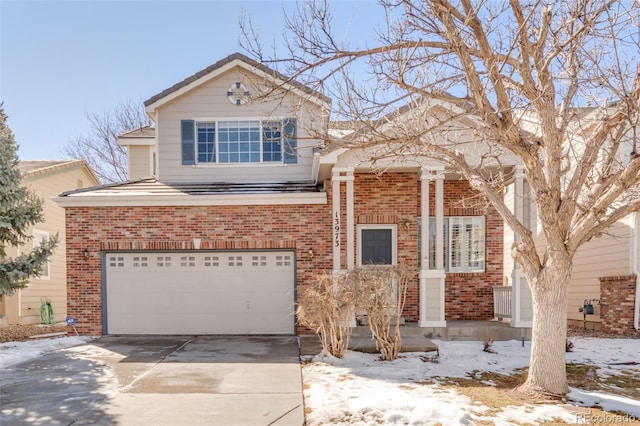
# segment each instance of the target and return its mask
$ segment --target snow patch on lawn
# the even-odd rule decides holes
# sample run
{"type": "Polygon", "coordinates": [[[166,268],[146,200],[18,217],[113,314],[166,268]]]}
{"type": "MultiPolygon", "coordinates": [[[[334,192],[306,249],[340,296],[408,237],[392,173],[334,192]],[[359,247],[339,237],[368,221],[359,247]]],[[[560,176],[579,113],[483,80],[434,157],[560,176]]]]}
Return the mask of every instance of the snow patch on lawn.
{"type": "Polygon", "coordinates": [[[571,388],[570,392],[567,396],[574,401],[584,406],[591,407],[599,407],[606,411],[612,412],[610,411],[626,413],[640,420],[640,402],[623,396],[600,392],[594,392],[586,391],[574,388],[571,388]]]}
{"type": "MultiPolygon", "coordinates": [[[[323,352],[303,365],[303,380],[305,384],[305,403],[310,412],[306,418],[310,425],[341,425],[401,424],[422,425],[434,424],[451,425],[469,425],[479,422],[492,422],[497,425],[528,424],[557,420],[573,423],[577,421],[575,409],[568,405],[553,404],[547,405],[530,404],[507,406],[498,411],[482,405],[448,387],[444,388],[441,383],[448,378],[467,378],[481,372],[508,374],[529,364],[530,342],[512,341],[494,342],[492,348],[496,353],[482,352],[483,342],[461,341],[433,341],[439,346],[439,357],[434,361],[437,353],[404,353],[395,361],[379,361],[379,355],[348,351],[341,360],[323,352]]],[[[567,354],[567,363],[596,365],[603,375],[640,374],[640,366],[631,364],[637,360],[639,340],[627,339],[607,339],[573,338],[574,350],[567,354]]],[[[640,418],[640,401],[603,393],[590,393],[572,389],[569,398],[584,406],[599,406],[607,410],[617,410],[640,418]]]]}

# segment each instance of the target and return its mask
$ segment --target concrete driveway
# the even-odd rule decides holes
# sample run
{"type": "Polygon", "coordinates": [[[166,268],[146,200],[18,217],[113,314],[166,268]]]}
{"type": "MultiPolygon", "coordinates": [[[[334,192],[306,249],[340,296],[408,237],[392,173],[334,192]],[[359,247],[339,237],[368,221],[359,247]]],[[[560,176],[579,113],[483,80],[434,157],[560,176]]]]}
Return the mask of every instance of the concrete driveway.
{"type": "Polygon", "coordinates": [[[0,376],[0,425],[83,425],[87,424],[114,425],[303,425],[304,413],[298,343],[295,337],[200,336],[196,337],[153,336],[119,337],[105,336],[87,344],[54,352],[9,368],[0,376]]]}

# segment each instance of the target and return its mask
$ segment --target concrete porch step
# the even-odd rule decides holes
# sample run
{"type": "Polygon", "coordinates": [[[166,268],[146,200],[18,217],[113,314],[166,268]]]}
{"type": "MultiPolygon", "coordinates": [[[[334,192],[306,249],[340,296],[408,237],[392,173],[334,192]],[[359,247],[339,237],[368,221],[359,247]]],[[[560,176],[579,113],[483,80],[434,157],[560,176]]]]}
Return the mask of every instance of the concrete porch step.
{"type": "Polygon", "coordinates": [[[523,339],[527,340],[531,340],[531,329],[512,327],[508,323],[497,321],[474,321],[448,320],[445,327],[431,327],[421,328],[414,324],[410,327],[417,328],[426,337],[432,339],[456,341],[484,341],[490,339],[496,341],[519,340],[523,339]]]}
{"type": "MultiPolygon", "coordinates": [[[[426,352],[435,351],[439,348],[432,342],[424,336],[411,336],[409,337],[402,337],[402,344],[400,352],[426,352]]],[[[317,335],[299,335],[300,356],[317,355],[323,350],[319,339],[317,335]]],[[[350,340],[349,349],[352,350],[367,353],[379,353],[375,345],[375,341],[369,337],[368,338],[360,337],[355,337],[350,340]]]]}
{"type": "MultiPolygon", "coordinates": [[[[414,327],[406,328],[402,326],[401,331],[402,344],[400,352],[426,352],[435,351],[439,348],[434,343],[423,335],[414,331],[414,327]]],[[[372,337],[368,327],[358,326],[353,329],[351,338],[349,344],[349,349],[352,350],[367,353],[378,353],[375,341],[372,337]]],[[[300,355],[316,355],[320,353],[322,349],[319,337],[314,334],[310,335],[299,335],[300,355]]]]}
{"type": "MultiPolygon", "coordinates": [[[[437,346],[430,339],[453,341],[484,341],[490,339],[497,341],[531,339],[531,328],[518,328],[512,327],[507,323],[496,321],[461,321],[449,320],[446,327],[418,327],[416,323],[406,323],[400,327],[402,342],[401,352],[424,352],[437,350],[437,346]]],[[[375,353],[375,343],[367,326],[357,326],[352,329],[352,336],[350,342],[349,349],[371,353],[375,353]]],[[[301,355],[316,355],[322,350],[318,336],[314,335],[299,335],[301,355]]]]}

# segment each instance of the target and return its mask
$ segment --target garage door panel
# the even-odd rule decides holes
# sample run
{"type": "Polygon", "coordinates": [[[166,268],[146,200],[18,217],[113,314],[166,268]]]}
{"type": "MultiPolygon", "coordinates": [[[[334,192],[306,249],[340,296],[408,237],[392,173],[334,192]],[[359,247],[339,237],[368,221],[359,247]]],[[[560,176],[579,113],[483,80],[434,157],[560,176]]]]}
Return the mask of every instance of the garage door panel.
{"type": "Polygon", "coordinates": [[[111,253],[105,254],[107,318],[107,333],[115,334],[292,334],[294,330],[294,289],[295,273],[294,256],[292,252],[239,252],[191,253],[111,253]]]}

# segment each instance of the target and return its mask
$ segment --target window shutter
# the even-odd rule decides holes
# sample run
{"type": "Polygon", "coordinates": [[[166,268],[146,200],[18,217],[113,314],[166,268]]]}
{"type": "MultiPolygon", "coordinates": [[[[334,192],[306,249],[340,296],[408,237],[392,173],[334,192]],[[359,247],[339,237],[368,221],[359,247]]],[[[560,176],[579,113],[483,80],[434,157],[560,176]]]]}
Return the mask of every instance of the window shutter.
{"type": "Polygon", "coordinates": [[[284,164],[297,164],[297,137],[296,118],[288,118],[283,120],[283,127],[284,133],[283,137],[284,145],[284,164]]]}
{"type": "Polygon", "coordinates": [[[194,120],[181,120],[181,141],[182,163],[184,165],[195,165],[195,139],[194,120]]]}

